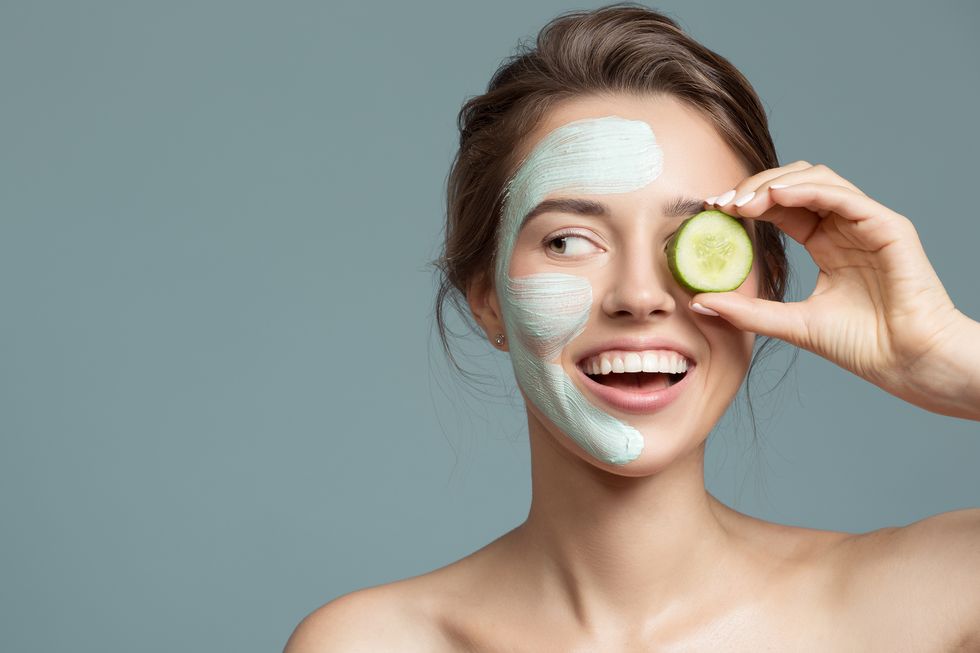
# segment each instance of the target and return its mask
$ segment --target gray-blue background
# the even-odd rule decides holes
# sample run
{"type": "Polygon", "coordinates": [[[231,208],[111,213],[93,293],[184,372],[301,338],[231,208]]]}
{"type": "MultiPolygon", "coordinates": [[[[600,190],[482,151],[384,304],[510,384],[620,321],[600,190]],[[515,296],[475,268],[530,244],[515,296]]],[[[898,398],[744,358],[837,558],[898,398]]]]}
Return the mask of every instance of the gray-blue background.
{"type": "MultiPolygon", "coordinates": [[[[437,253],[445,176],[454,149],[456,111],[468,96],[481,92],[498,62],[553,15],[586,5],[552,1],[370,3],[304,2],[6,2],[0,5],[0,647],[4,651],[278,651],[303,615],[344,592],[429,571],[466,555],[524,520],[530,495],[526,437],[507,373],[488,399],[450,377],[430,333],[433,278],[425,263],[437,253]]],[[[931,4],[739,3],[716,1],[660,3],[696,37],[732,60],[753,81],[770,111],[780,158],[824,162],[915,223],[930,259],[960,310],[980,318],[977,287],[978,85],[980,11],[972,0],[931,4]]],[[[907,523],[938,512],[980,505],[980,425],[914,408],[805,351],[777,391],[763,397],[792,359],[786,347],[762,369],[756,397],[762,447],[754,447],[745,405],[712,435],[707,464],[709,490],[738,509],[773,521],[854,532],[907,523]]],[[[810,294],[816,268],[793,242],[797,278],[792,299],[810,294]]],[[[470,367],[507,372],[506,360],[478,344],[470,367]]]]}

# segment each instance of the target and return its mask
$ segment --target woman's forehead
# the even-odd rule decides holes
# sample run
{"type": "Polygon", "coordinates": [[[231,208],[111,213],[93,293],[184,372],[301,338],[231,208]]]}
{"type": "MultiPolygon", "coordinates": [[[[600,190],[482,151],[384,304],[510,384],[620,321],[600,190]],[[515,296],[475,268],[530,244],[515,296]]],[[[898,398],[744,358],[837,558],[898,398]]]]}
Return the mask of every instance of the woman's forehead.
{"type": "MultiPolygon", "coordinates": [[[[554,132],[576,121],[616,116],[630,120],[641,120],[649,125],[663,154],[664,175],[703,180],[707,183],[735,183],[747,174],[741,161],[721,136],[716,127],[697,110],[670,96],[660,95],[604,95],[569,99],[557,105],[547,112],[537,127],[531,133],[523,146],[524,159],[554,132]]],[[[713,189],[709,193],[723,192],[727,189],[713,189]]]]}

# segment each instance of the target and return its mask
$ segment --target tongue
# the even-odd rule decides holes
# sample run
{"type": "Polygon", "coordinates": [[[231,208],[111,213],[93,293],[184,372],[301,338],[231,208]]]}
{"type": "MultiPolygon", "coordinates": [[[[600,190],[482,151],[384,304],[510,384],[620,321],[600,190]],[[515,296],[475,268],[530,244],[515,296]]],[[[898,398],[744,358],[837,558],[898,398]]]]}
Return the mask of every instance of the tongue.
{"type": "Polygon", "coordinates": [[[634,373],[616,373],[603,375],[594,377],[598,382],[608,386],[630,391],[642,391],[651,392],[668,387],[668,375],[664,373],[654,373],[636,372],[634,373]]]}

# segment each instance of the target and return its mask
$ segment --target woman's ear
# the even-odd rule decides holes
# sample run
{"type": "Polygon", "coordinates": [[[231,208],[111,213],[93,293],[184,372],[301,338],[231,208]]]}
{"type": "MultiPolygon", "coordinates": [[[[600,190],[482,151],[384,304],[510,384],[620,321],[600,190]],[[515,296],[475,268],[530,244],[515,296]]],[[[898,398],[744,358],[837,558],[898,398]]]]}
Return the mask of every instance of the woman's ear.
{"type": "Polygon", "coordinates": [[[503,321],[499,303],[495,289],[488,275],[484,274],[473,280],[469,286],[466,296],[470,309],[476,321],[484,331],[488,339],[495,347],[507,351],[503,321]]]}

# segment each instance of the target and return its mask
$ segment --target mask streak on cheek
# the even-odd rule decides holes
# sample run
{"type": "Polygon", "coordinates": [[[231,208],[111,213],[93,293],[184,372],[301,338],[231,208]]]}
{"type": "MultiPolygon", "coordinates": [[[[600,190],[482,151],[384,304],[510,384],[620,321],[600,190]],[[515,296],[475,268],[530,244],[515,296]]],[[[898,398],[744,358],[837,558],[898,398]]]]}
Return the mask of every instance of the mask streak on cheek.
{"type": "Polygon", "coordinates": [[[513,310],[512,322],[525,348],[536,357],[546,361],[553,361],[567,344],[584,330],[592,303],[592,287],[585,278],[559,273],[545,273],[516,278],[508,277],[506,287],[509,303],[513,310]]]}
{"type": "Polygon", "coordinates": [[[592,287],[586,278],[558,273],[544,273],[508,279],[505,288],[505,302],[509,308],[505,316],[508,331],[519,335],[511,349],[512,362],[521,387],[534,405],[593,457],[614,464],[624,464],[636,458],[642,452],[644,441],[639,432],[590,404],[574,385],[557,359],[565,346],[584,330],[592,304],[592,287]]]}

